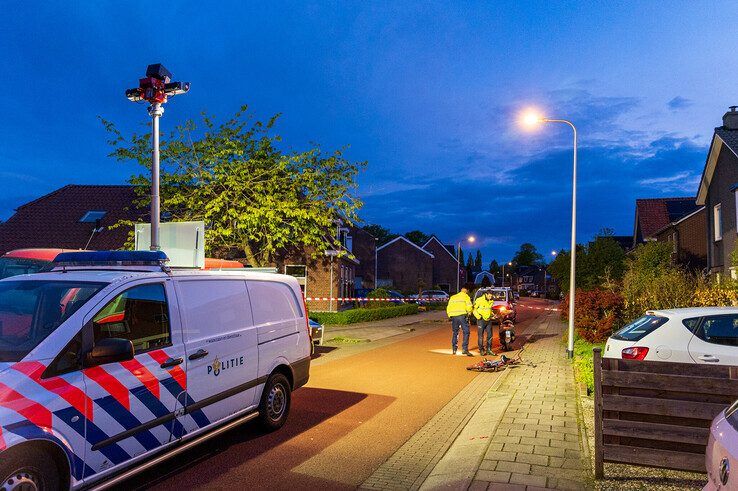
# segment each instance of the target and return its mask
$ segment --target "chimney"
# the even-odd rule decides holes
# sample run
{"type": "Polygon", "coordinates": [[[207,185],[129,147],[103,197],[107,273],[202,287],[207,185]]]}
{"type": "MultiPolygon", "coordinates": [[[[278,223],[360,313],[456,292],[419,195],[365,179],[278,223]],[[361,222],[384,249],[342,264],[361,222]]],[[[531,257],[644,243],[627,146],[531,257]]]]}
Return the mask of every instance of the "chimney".
{"type": "Polygon", "coordinates": [[[730,130],[738,130],[738,111],[736,110],[738,106],[730,106],[730,111],[726,112],[723,118],[723,128],[730,130]]]}

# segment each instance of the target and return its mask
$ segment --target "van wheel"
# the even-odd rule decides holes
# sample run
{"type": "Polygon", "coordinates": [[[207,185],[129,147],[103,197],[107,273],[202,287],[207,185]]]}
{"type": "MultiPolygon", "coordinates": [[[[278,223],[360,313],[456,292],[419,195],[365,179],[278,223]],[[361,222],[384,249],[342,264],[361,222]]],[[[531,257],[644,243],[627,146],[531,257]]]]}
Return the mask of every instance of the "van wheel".
{"type": "Polygon", "coordinates": [[[59,473],[52,455],[40,448],[28,445],[16,449],[11,449],[3,453],[0,462],[0,491],[55,491],[61,489],[59,473]]]}
{"type": "Polygon", "coordinates": [[[287,378],[281,373],[273,373],[266,382],[259,407],[259,416],[262,427],[268,431],[273,431],[282,427],[286,421],[289,411],[291,400],[291,393],[290,384],[287,378]]]}

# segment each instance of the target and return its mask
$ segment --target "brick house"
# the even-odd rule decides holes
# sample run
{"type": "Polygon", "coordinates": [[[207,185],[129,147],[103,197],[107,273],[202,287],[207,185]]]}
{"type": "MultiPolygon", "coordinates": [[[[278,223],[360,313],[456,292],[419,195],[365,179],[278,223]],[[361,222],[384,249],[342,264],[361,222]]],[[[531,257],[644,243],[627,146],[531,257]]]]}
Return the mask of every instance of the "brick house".
{"type": "Polygon", "coordinates": [[[705,207],[705,236],[707,243],[707,266],[711,273],[727,275],[731,273],[731,253],[736,249],[738,210],[738,112],[735,105],[723,117],[723,126],[714,129],[714,133],[699,186],[696,203],[705,207]]]}
{"type": "MultiPolygon", "coordinates": [[[[376,275],[376,240],[372,235],[360,228],[354,226],[346,227],[339,223],[336,230],[338,240],[342,246],[337,250],[325,251],[324,256],[319,259],[306,259],[307,255],[294,255],[286,260],[280,268],[280,272],[297,277],[306,298],[341,298],[354,297],[356,288],[374,288],[376,275]]],[[[314,311],[335,311],[353,305],[352,301],[308,300],[308,309],[314,311]]]]}
{"type": "Polygon", "coordinates": [[[420,247],[403,236],[399,236],[382,246],[377,248],[377,279],[379,286],[386,286],[407,293],[416,293],[423,289],[427,289],[433,287],[433,270],[434,254],[420,247]]]}
{"type": "Polygon", "coordinates": [[[5,222],[0,225],[0,255],[18,248],[42,248],[89,249],[105,250],[123,248],[131,231],[130,227],[109,228],[121,220],[142,221],[148,220],[148,211],[136,211],[132,205],[136,197],[134,187],[127,185],[67,185],[17,208],[12,216],[5,222]]]}
{"type": "Polygon", "coordinates": [[[653,234],[656,241],[672,243],[673,251],[672,256],[675,263],[682,265],[689,269],[698,271],[704,269],[707,264],[707,227],[705,206],[674,222],[672,222],[653,234]]]}
{"type": "Polygon", "coordinates": [[[459,263],[455,254],[455,247],[452,245],[445,245],[433,234],[421,248],[433,254],[433,263],[432,286],[437,287],[444,291],[451,293],[457,291],[457,284],[461,284],[459,263]]]}
{"type": "Polygon", "coordinates": [[[695,197],[671,197],[667,198],[652,198],[636,199],[636,206],[635,219],[632,248],[648,240],[655,240],[655,235],[670,224],[678,221],[695,212],[699,207],[695,202],[695,197]]]}

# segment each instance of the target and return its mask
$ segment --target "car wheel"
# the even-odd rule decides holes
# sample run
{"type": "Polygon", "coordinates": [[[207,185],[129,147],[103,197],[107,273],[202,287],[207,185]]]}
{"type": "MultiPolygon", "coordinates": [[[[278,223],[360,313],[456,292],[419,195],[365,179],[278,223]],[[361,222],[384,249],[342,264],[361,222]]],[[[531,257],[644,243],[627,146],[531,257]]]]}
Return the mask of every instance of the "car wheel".
{"type": "Polygon", "coordinates": [[[29,445],[16,449],[11,449],[5,452],[0,460],[0,491],[36,491],[55,491],[61,489],[59,471],[52,456],[41,448],[29,445]]]}
{"type": "Polygon", "coordinates": [[[291,391],[290,384],[286,377],[280,373],[273,373],[266,382],[259,406],[259,416],[262,427],[268,431],[273,431],[282,427],[286,421],[289,411],[291,400],[291,391]]]}

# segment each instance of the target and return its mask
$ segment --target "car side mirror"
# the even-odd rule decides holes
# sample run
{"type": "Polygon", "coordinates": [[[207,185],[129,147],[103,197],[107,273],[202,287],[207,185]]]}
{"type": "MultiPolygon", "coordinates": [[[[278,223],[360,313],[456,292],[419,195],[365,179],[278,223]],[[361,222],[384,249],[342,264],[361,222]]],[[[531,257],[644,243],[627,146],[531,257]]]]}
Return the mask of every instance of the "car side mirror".
{"type": "Polygon", "coordinates": [[[134,348],[131,341],[123,338],[106,338],[98,341],[94,347],[85,355],[85,366],[89,367],[101,365],[109,363],[120,362],[133,359],[134,355],[134,348]]]}

